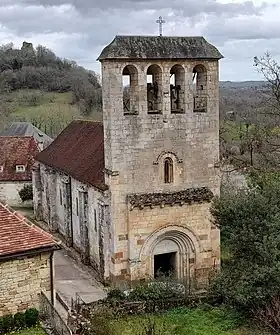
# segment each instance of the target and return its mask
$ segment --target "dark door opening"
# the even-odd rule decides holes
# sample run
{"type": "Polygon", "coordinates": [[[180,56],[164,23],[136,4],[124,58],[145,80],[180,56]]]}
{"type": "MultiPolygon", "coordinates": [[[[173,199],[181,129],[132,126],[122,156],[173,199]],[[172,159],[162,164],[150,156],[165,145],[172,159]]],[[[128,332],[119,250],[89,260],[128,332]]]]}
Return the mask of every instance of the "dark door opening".
{"type": "Polygon", "coordinates": [[[164,277],[168,277],[173,276],[175,275],[176,263],[175,265],[176,259],[176,252],[172,252],[170,253],[166,253],[162,254],[154,255],[154,276],[155,278],[164,277]]]}

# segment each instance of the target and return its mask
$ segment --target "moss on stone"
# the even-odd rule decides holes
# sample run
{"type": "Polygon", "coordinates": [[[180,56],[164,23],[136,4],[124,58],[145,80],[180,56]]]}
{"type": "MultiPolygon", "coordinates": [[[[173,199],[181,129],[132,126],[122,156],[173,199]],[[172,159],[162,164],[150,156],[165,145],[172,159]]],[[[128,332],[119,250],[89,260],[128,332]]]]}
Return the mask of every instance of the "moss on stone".
{"type": "Polygon", "coordinates": [[[107,59],[218,59],[224,58],[217,48],[209,43],[202,37],[180,37],[158,36],[116,36],[112,42],[107,46],[103,50],[98,58],[101,61],[107,59]]]}

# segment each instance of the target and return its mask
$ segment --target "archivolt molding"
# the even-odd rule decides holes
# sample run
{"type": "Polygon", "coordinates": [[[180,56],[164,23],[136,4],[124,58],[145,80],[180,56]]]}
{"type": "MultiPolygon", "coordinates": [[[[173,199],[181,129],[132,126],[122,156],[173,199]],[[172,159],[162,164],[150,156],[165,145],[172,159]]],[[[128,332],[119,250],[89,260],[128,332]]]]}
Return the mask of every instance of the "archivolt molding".
{"type": "Polygon", "coordinates": [[[185,226],[177,225],[173,225],[171,224],[160,228],[152,233],[146,240],[140,251],[140,260],[152,254],[154,249],[157,244],[164,240],[171,240],[175,242],[178,246],[181,253],[185,253],[189,250],[191,257],[196,258],[197,253],[199,253],[203,251],[201,244],[198,238],[193,231],[189,228],[185,226]]]}
{"type": "Polygon", "coordinates": [[[164,156],[168,156],[168,157],[172,156],[176,158],[177,163],[181,163],[184,161],[178,157],[178,155],[173,152],[169,151],[164,151],[162,152],[161,152],[159,156],[157,158],[153,163],[154,165],[158,165],[161,160],[164,156]]]}

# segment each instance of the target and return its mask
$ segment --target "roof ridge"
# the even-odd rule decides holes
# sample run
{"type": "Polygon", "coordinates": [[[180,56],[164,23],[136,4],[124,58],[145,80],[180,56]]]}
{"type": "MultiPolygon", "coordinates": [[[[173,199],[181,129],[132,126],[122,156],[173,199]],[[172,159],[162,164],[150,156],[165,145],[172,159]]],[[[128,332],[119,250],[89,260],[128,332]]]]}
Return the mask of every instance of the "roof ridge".
{"type": "Polygon", "coordinates": [[[183,36],[181,35],[165,35],[161,36],[157,35],[129,35],[124,34],[120,35],[116,35],[116,37],[150,37],[167,38],[204,38],[204,36],[200,35],[183,36]]]}
{"type": "Polygon", "coordinates": [[[90,119],[82,119],[78,118],[71,121],[73,122],[70,123],[77,121],[87,122],[92,123],[99,123],[103,124],[103,121],[96,120],[90,119]]]}
{"type": "Polygon", "coordinates": [[[22,136],[18,135],[13,135],[15,136],[11,135],[0,135],[1,138],[24,138],[24,139],[28,138],[32,139],[30,138],[35,138],[31,135],[20,135],[22,136]]]}
{"type": "Polygon", "coordinates": [[[15,217],[17,219],[22,223],[33,229],[34,229],[45,235],[47,237],[51,239],[56,244],[61,244],[61,241],[56,241],[53,235],[47,232],[35,224],[26,217],[20,213],[14,210],[7,204],[4,205],[1,201],[0,204],[0,206],[7,210],[11,216],[15,217]]]}

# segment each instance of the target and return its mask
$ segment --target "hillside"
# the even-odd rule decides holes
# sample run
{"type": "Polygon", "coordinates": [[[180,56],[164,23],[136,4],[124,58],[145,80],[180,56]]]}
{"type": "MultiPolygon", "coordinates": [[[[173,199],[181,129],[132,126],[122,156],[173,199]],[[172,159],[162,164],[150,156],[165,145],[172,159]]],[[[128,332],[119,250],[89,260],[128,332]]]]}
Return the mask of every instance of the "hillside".
{"type": "Polygon", "coordinates": [[[257,115],[264,111],[264,109],[266,106],[264,100],[268,93],[268,88],[265,81],[255,81],[233,82],[226,82],[220,82],[220,115],[223,120],[227,112],[233,111],[239,115],[247,118],[254,122],[257,115]]]}
{"type": "Polygon", "coordinates": [[[14,48],[12,44],[4,45],[0,46],[0,123],[15,121],[30,121],[39,128],[44,131],[50,136],[55,137],[73,118],[84,117],[100,118],[101,114],[101,89],[99,76],[95,73],[78,66],[74,61],[58,58],[51,50],[39,45],[35,49],[31,43],[23,42],[21,49],[14,48]]]}
{"type": "Polygon", "coordinates": [[[83,114],[78,104],[72,104],[72,93],[71,91],[63,93],[51,92],[47,92],[42,90],[20,89],[1,96],[1,112],[3,113],[8,110],[8,113],[1,118],[0,127],[7,123],[14,121],[30,121],[35,126],[53,138],[57,136],[73,119],[88,117],[97,120],[102,120],[102,112],[94,109],[88,116],[83,114]]]}

